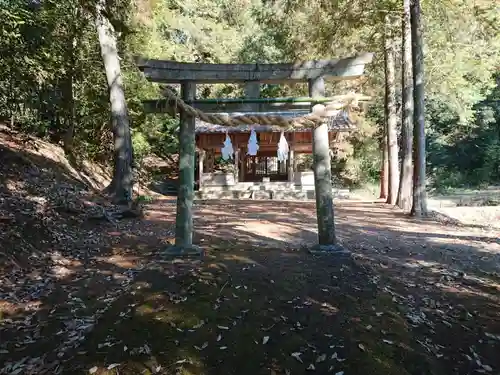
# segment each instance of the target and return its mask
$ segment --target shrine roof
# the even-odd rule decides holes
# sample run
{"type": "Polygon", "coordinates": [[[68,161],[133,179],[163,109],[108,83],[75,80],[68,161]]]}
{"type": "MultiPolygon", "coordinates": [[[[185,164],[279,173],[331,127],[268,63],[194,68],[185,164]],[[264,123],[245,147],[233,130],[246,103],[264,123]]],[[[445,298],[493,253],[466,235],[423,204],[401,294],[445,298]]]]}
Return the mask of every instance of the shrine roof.
{"type": "MultiPolygon", "coordinates": [[[[241,125],[233,127],[208,123],[196,118],[195,130],[197,134],[224,133],[244,133],[249,132],[253,129],[257,132],[280,132],[284,129],[279,126],[263,125],[258,124],[250,125],[241,125]]],[[[346,111],[339,111],[333,116],[329,116],[324,120],[327,122],[329,131],[350,131],[354,129],[356,125],[350,120],[346,111]]],[[[259,112],[258,115],[270,115],[294,118],[295,117],[301,117],[310,113],[302,111],[303,112],[259,112]]],[[[298,128],[293,130],[293,132],[311,132],[312,128],[298,128]]],[[[232,116],[239,115],[236,113],[231,113],[232,116]]],[[[285,129],[286,132],[290,132],[290,130],[285,129]]]]}

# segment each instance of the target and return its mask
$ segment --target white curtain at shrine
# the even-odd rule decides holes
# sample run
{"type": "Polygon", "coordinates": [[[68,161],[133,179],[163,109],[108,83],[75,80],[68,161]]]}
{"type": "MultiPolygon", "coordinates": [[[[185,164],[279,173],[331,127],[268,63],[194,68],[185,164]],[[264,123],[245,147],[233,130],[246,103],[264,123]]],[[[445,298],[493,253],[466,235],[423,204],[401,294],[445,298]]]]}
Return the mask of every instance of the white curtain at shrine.
{"type": "Polygon", "coordinates": [[[257,139],[256,133],[254,129],[252,129],[250,135],[248,142],[247,149],[247,154],[253,156],[257,155],[257,153],[259,149],[259,145],[257,139]]]}
{"type": "Polygon", "coordinates": [[[278,161],[284,161],[288,160],[289,146],[283,132],[281,132],[280,139],[278,144],[278,148],[277,153],[278,161]]]}
{"type": "Polygon", "coordinates": [[[228,133],[226,133],[226,138],[223,144],[224,144],[224,146],[221,150],[223,160],[228,160],[233,158],[234,152],[232,143],[230,138],[228,135],[228,133]]]}

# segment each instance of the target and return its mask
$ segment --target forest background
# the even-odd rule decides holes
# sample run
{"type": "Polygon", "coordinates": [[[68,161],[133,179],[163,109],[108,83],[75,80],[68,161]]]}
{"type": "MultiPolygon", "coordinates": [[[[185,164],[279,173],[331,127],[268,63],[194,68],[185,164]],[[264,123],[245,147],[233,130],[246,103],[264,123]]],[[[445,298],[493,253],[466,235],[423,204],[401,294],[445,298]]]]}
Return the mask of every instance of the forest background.
{"type": "MultiPolygon", "coordinates": [[[[135,166],[140,165],[144,158],[152,154],[170,161],[177,151],[178,118],[144,113],[141,101],[161,97],[161,88],[145,80],[134,64],[134,56],[195,62],[224,63],[286,62],[311,59],[345,57],[365,51],[376,53],[374,62],[367,67],[367,77],[348,84],[342,83],[327,86],[328,95],[341,94],[353,89],[374,98],[358,130],[345,139],[332,166],[337,185],[357,188],[378,182],[382,163],[385,122],[384,109],[385,82],[384,71],[384,37],[387,32],[387,19],[391,20],[397,79],[395,85],[398,137],[400,141],[401,117],[402,5],[399,1],[352,0],[348,1],[234,0],[107,0],[103,11],[116,33],[130,120],[135,166]]],[[[0,0],[0,109],[0,121],[19,130],[63,144],[67,153],[111,164],[113,159],[113,134],[110,125],[109,95],[95,22],[97,2],[92,0],[0,0]]],[[[428,188],[440,191],[453,187],[481,187],[498,184],[500,180],[500,7],[495,1],[425,0],[422,4],[425,65],[425,105],[428,188]]],[[[241,97],[244,89],[238,85],[199,85],[198,98],[241,97]]],[[[307,91],[306,85],[263,85],[261,96],[303,96],[307,91]]]]}

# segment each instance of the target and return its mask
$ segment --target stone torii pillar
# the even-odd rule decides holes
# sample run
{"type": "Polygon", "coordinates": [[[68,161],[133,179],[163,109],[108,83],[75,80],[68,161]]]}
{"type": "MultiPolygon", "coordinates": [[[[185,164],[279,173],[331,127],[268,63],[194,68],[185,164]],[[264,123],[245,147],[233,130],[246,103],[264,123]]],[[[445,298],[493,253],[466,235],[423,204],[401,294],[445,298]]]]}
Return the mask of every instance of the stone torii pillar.
{"type": "MultiPolygon", "coordinates": [[[[331,163],[329,143],[328,125],[324,123],[313,130],[313,165],[315,185],[315,193],[317,217],[318,229],[318,244],[311,249],[311,252],[345,253],[344,249],[338,245],[335,232],[334,213],[333,199],[331,177],[331,163]]],[[[319,77],[308,81],[309,91],[309,95],[314,103],[314,97],[325,97],[325,85],[323,77],[319,77]]]]}
{"type": "MultiPolygon", "coordinates": [[[[196,150],[195,135],[195,118],[184,112],[180,112],[180,118],[179,141],[179,174],[176,219],[175,245],[167,247],[166,254],[175,256],[184,255],[202,255],[201,249],[193,244],[193,212],[195,169],[195,154],[196,150]]],[[[192,81],[183,81],[181,84],[181,94],[182,100],[189,102],[195,99],[196,93],[196,84],[192,81]]]]}

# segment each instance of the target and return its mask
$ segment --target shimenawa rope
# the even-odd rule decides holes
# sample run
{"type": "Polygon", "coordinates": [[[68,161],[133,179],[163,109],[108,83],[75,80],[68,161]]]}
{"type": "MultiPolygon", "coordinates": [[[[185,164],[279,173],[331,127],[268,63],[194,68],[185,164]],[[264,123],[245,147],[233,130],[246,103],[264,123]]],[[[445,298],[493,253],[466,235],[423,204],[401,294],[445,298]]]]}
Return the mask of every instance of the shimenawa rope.
{"type": "Polygon", "coordinates": [[[317,104],[313,107],[313,113],[304,116],[293,118],[289,118],[281,116],[263,115],[248,114],[235,116],[230,116],[219,114],[209,114],[199,110],[187,104],[171,90],[165,87],[164,94],[168,99],[172,100],[179,109],[192,116],[212,124],[232,127],[242,125],[254,125],[256,124],[278,126],[284,128],[314,128],[322,124],[325,118],[329,117],[329,110],[335,110],[350,109],[357,106],[357,98],[355,94],[347,95],[345,99],[341,102],[335,103],[331,103],[327,105],[317,104]]]}

